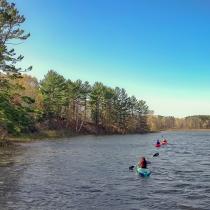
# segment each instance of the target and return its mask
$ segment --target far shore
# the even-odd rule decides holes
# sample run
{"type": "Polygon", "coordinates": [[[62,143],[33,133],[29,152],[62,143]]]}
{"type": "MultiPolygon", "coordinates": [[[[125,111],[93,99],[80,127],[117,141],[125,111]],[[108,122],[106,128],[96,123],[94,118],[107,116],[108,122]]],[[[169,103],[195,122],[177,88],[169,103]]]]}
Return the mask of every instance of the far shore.
{"type": "Polygon", "coordinates": [[[163,131],[192,131],[197,132],[195,131],[201,132],[210,131],[210,129],[185,129],[187,128],[183,129],[177,129],[173,128],[175,129],[168,129],[163,131]]]}

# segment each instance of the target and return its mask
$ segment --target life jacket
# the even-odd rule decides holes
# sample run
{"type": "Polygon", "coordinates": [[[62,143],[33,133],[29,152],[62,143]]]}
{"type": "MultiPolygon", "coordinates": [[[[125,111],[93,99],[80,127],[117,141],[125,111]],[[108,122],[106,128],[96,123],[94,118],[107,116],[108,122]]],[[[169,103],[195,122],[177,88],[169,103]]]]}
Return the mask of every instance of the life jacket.
{"type": "Polygon", "coordinates": [[[141,168],[147,168],[147,164],[146,160],[142,160],[140,164],[141,166],[141,168]]]}

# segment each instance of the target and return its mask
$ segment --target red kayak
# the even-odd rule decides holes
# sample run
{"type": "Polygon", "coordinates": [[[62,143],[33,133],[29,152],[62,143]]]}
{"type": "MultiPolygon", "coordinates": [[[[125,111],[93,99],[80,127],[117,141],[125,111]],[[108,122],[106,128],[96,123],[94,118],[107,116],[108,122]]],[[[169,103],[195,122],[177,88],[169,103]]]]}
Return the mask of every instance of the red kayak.
{"type": "Polygon", "coordinates": [[[162,145],[160,144],[156,144],[155,147],[160,147],[162,145]]]}
{"type": "Polygon", "coordinates": [[[168,144],[167,140],[165,140],[161,142],[161,145],[165,145],[168,144]]]}

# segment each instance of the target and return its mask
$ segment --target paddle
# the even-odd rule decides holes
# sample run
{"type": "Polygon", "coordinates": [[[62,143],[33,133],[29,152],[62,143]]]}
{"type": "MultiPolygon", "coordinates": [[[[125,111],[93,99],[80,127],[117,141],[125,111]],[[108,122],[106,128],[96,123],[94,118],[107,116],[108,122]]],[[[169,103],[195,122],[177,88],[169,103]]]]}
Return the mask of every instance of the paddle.
{"type": "Polygon", "coordinates": [[[159,156],[159,153],[158,152],[154,154],[153,157],[155,157],[159,156]]]}
{"type": "MultiPolygon", "coordinates": [[[[133,171],[135,167],[135,165],[131,165],[133,166],[129,166],[129,171],[133,171]]],[[[159,156],[159,153],[158,152],[154,154],[153,157],[155,157],[159,156]]],[[[147,161],[147,164],[151,164],[151,162],[149,161],[147,161]]]]}

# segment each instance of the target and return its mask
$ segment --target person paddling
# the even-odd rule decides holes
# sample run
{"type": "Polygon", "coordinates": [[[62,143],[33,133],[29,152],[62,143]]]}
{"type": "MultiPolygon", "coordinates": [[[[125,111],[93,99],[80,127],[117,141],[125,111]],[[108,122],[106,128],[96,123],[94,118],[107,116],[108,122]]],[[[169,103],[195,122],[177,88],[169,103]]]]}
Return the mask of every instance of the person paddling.
{"type": "Polygon", "coordinates": [[[164,138],[163,143],[165,143],[166,145],[167,141],[166,138],[165,140],[164,138]]]}
{"type": "Polygon", "coordinates": [[[159,138],[156,143],[156,145],[160,145],[160,143],[159,138]]]}
{"type": "Polygon", "coordinates": [[[162,145],[166,145],[168,143],[166,138],[165,137],[164,139],[162,135],[162,140],[161,143],[162,145]]]}
{"type": "Polygon", "coordinates": [[[145,158],[146,157],[142,157],[139,161],[138,163],[138,167],[143,168],[147,168],[147,162],[145,158]]]}

